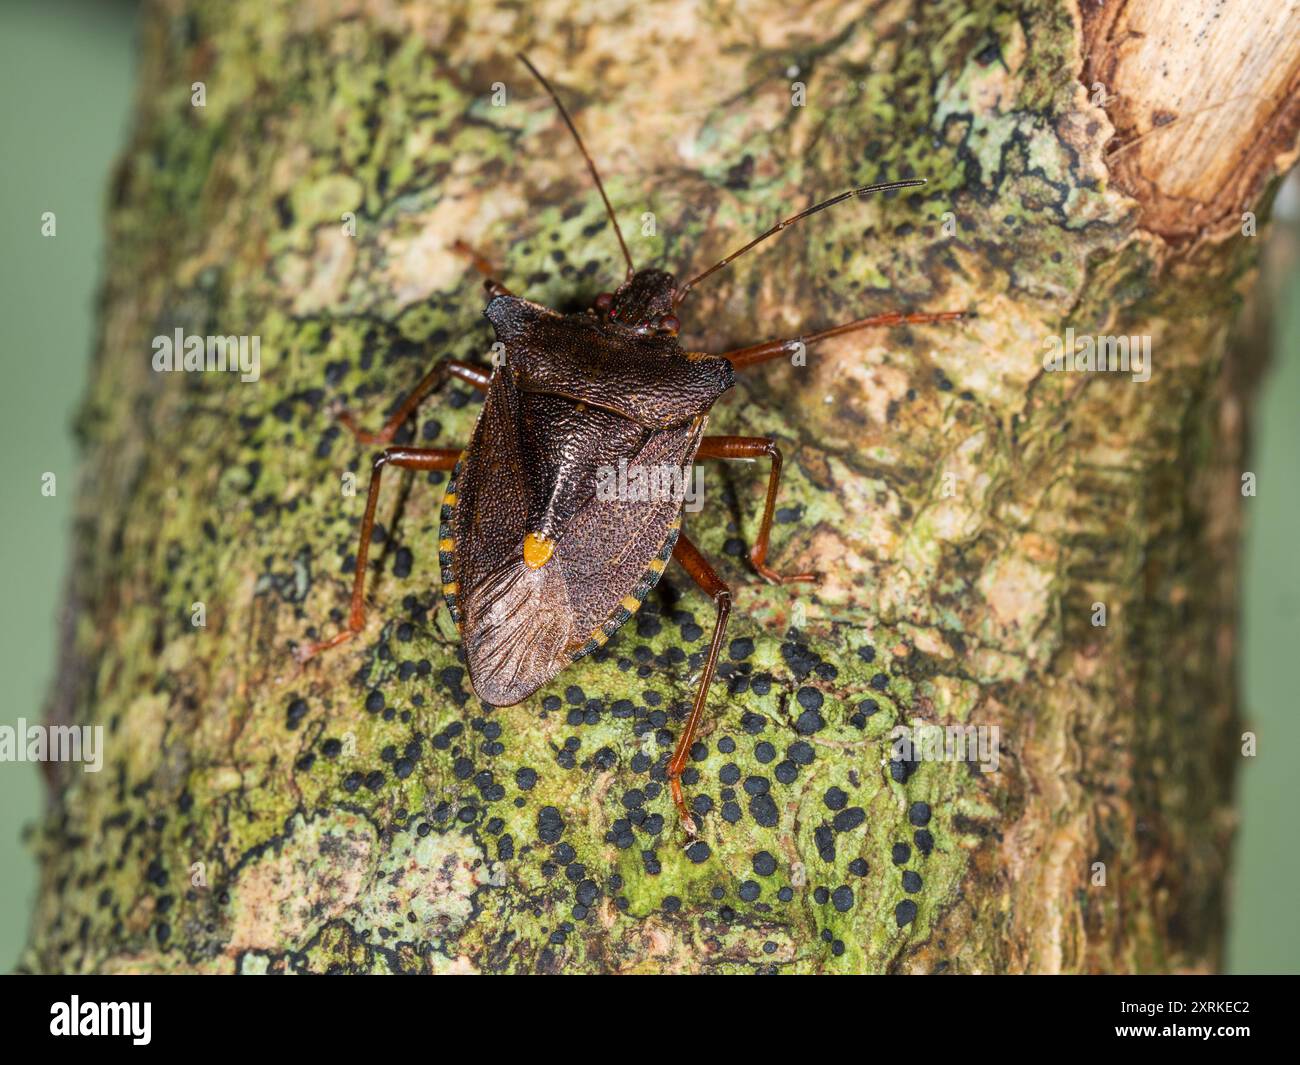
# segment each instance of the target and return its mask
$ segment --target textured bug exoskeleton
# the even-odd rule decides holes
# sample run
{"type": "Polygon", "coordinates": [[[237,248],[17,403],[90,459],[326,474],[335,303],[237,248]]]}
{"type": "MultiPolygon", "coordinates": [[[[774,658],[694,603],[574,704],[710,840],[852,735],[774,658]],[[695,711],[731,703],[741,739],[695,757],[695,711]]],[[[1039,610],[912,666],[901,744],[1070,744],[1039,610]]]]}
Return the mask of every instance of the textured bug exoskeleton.
{"type": "Polygon", "coordinates": [[[811,581],[813,574],[778,575],[765,559],[783,458],[771,438],[705,435],[710,408],[734,383],[736,370],[793,355],[826,338],[873,326],[926,323],[961,318],[962,312],[879,314],[788,340],[770,341],[716,355],[688,352],[679,345],[677,310],[695,285],[762,241],[802,218],[859,194],[924,184],[916,179],[852,189],[784,220],[683,285],[661,269],[635,269],[598,174],[563,104],[526,57],[520,57],[553,99],[592,172],[627,263],[627,278],[615,292],[601,294],[589,311],[565,315],[515,295],[491,277],[490,265],[465,246],[456,244],[488,278],[486,314],[497,336],[491,370],[445,359],[424,378],[379,433],[363,433],[344,410],[338,415],[363,443],[388,443],[425,396],[452,375],[487,393],[474,433],[465,449],[387,447],[375,460],[361,533],[348,626],[334,637],[299,649],[302,662],[352,637],[364,627],[364,578],[382,471],[386,467],[451,470],[441,510],[439,546],[444,598],[463,640],[469,679],[479,697],[491,705],[511,705],[527,698],[571,663],[600,647],[635,613],[674,558],[715,603],[718,617],[692,708],[666,769],[672,797],[687,833],[696,832],[679,780],[702,716],[730,611],[731,592],[681,529],[683,501],[677,492],[607,499],[595,490],[602,469],[633,467],[678,471],[684,484],[699,459],[770,459],[764,513],[749,557],[756,571],[769,582],[811,581]]]}

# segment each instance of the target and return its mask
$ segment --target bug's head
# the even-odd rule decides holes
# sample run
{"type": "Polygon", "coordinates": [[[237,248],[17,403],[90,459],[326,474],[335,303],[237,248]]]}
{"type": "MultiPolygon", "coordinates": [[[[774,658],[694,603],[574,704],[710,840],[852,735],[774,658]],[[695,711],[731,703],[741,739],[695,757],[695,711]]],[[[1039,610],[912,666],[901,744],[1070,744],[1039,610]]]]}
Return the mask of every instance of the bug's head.
{"type": "Polygon", "coordinates": [[[596,314],[629,331],[642,336],[676,336],[680,328],[680,322],[673,312],[676,283],[672,274],[659,270],[647,268],[636,272],[613,293],[603,293],[596,298],[593,307],[596,314]]]}

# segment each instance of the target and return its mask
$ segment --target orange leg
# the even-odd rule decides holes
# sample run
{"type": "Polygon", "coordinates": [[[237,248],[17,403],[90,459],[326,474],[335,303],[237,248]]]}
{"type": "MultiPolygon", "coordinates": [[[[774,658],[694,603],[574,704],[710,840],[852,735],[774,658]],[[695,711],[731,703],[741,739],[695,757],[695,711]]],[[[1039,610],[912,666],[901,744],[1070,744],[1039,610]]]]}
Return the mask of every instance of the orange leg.
{"type": "Polygon", "coordinates": [[[452,250],[469,260],[474,267],[484,278],[484,287],[492,298],[499,295],[506,296],[513,294],[503,285],[494,279],[493,275],[495,271],[487,259],[463,240],[457,239],[452,246],[452,250]]]}
{"type": "Polygon", "coordinates": [[[731,606],[731,592],[692,542],[684,535],[679,535],[672,554],[702,590],[712,598],[717,608],[716,624],[703,672],[690,715],[667,768],[667,772],[672,798],[684,827],[689,835],[694,837],[698,830],[683,796],[680,779],[703,714],[707,695],[714,673],[731,606]]]}
{"type": "Polygon", "coordinates": [[[482,391],[486,391],[490,381],[491,372],[457,360],[445,359],[439,362],[418,384],[379,431],[371,432],[361,429],[350,412],[341,407],[334,407],[334,416],[352,432],[355,438],[361,443],[386,445],[391,441],[399,429],[431,391],[445,383],[448,377],[455,377],[482,391]]]}
{"type": "Polygon", "coordinates": [[[928,324],[937,322],[958,320],[975,316],[969,312],[888,312],[863,318],[789,340],[775,340],[723,353],[717,356],[728,359],[737,370],[794,354],[801,346],[805,348],[826,339],[866,328],[912,324],[928,324]]]}
{"type": "Polygon", "coordinates": [[[356,558],[356,566],[351,599],[351,610],[347,627],[332,637],[322,641],[297,647],[294,652],[297,660],[304,664],[321,652],[334,647],[350,639],[365,627],[365,579],[377,502],[383,469],[388,466],[420,470],[452,470],[461,455],[461,450],[441,448],[428,449],[389,447],[374,459],[372,472],[356,558]]]}
{"type": "Polygon", "coordinates": [[[750,553],[750,559],[756,571],[769,583],[778,584],[817,581],[817,575],[810,573],[782,575],[767,566],[766,561],[775,502],[782,466],[782,455],[774,439],[760,437],[705,436],[695,457],[707,459],[755,459],[768,456],[771,460],[768,485],[762,518],[758,534],[750,553]]]}

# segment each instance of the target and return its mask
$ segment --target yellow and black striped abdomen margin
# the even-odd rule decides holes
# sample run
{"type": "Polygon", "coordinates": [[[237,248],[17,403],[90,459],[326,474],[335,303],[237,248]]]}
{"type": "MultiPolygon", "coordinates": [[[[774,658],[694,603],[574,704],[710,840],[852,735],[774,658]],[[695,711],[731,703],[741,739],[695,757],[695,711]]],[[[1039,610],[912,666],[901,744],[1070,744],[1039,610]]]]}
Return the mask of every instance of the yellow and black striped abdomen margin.
{"type": "Polygon", "coordinates": [[[459,588],[455,577],[454,560],[455,551],[454,514],[457,503],[457,482],[467,452],[463,450],[449,479],[440,511],[439,528],[439,559],[442,593],[454,623],[460,628],[461,614],[459,608],[459,588]]]}
{"type": "Polygon", "coordinates": [[[652,558],[631,591],[625,596],[606,621],[591,634],[586,642],[573,656],[571,660],[575,661],[593,652],[605,644],[638,610],[661,578],[671,556],[680,532],[682,518],[680,512],[669,528],[668,535],[658,554],[652,558]]]}

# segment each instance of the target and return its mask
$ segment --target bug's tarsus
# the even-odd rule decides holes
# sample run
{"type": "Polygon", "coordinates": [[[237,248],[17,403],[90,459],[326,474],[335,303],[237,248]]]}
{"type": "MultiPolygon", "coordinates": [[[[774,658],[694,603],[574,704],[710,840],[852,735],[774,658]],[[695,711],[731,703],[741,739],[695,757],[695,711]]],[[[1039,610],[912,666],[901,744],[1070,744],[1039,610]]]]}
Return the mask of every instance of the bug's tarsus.
{"type": "Polygon", "coordinates": [[[925,179],[908,179],[853,188],[823,201],[781,221],[701,273],[678,287],[674,302],[674,307],[680,306],[693,287],[730,263],[763,241],[801,220],[855,196],[861,197],[873,193],[919,186],[926,183],[925,179]]]}
{"type": "Polygon", "coordinates": [[[387,466],[419,470],[452,470],[461,456],[461,449],[390,447],[376,457],[372,465],[372,472],[356,556],[355,569],[348,624],[343,630],[328,639],[296,647],[294,654],[300,665],[304,665],[321,652],[337,646],[353,637],[365,627],[365,582],[369,550],[373,533],[374,520],[382,473],[387,466]]]}
{"type": "Polygon", "coordinates": [[[540,83],[554,102],[585,160],[601,197],[614,230],[627,265],[627,275],[629,279],[635,272],[634,264],[620,227],[596,167],[566,108],[553,88],[524,53],[520,52],[517,56],[540,83]]]}
{"type": "Polygon", "coordinates": [[[759,531],[750,552],[750,559],[755,571],[770,584],[808,583],[818,581],[818,575],[813,573],[782,574],[770,568],[766,562],[775,503],[783,464],[782,454],[775,440],[767,437],[704,436],[696,455],[696,459],[755,459],[766,457],[771,460],[767,490],[759,531]]]}
{"type": "Polygon", "coordinates": [[[684,828],[691,837],[697,836],[697,828],[682,791],[680,779],[702,718],[707,696],[715,670],[731,607],[731,591],[692,542],[684,534],[678,536],[672,555],[701,589],[712,598],[717,608],[714,632],[691,712],[666,771],[672,798],[684,828]]]}

